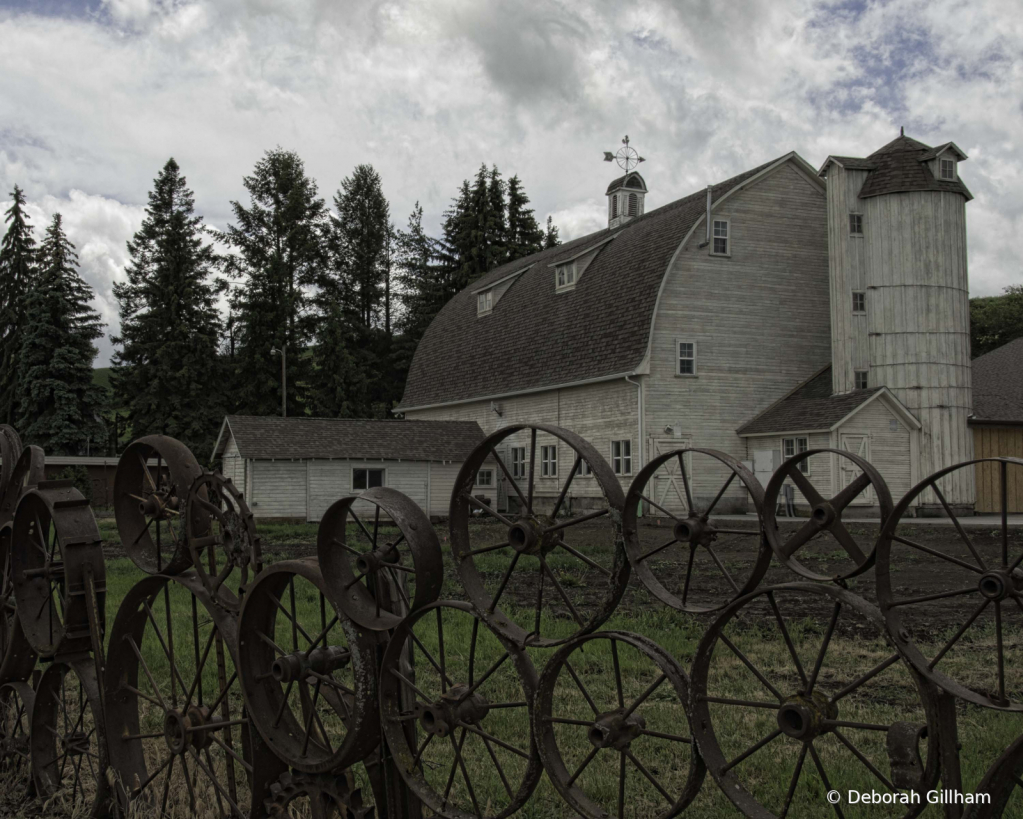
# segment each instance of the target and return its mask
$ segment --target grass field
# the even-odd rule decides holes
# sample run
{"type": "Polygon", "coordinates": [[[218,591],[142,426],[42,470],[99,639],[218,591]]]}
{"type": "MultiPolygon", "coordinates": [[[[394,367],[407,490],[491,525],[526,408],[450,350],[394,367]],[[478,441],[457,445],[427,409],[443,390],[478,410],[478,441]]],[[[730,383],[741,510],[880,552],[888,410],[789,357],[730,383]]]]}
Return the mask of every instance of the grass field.
{"type": "MultiPolygon", "coordinates": [[[[551,735],[568,772],[584,768],[574,782],[589,798],[615,816],[623,796],[625,817],[640,819],[658,815],[683,792],[693,771],[690,746],[673,738],[689,734],[683,704],[669,681],[656,685],[662,673],[649,656],[621,642],[594,640],[570,657],[576,680],[562,669],[553,686],[551,735]],[[630,745],[625,790],[620,792],[622,754],[613,749],[596,750],[586,737],[596,712],[607,713],[645,697],[635,713],[642,715],[641,735],[630,745]]],[[[832,599],[793,593],[776,597],[788,625],[789,650],[765,597],[738,614],[724,630],[736,652],[719,642],[706,668],[708,729],[725,759],[734,760],[776,732],[778,721],[772,686],[786,698],[801,689],[800,677],[814,669],[833,609],[832,599]]],[[[495,813],[510,801],[529,769],[520,754],[529,731],[522,680],[507,661],[478,688],[488,704],[505,704],[486,713],[486,736],[464,734],[428,744],[421,756],[426,781],[463,809],[495,813]]],[[[836,718],[848,726],[819,738],[815,745],[831,786],[841,792],[887,790],[882,781],[891,778],[884,733],[875,728],[901,721],[924,724],[922,698],[908,670],[896,663],[841,701],[836,718]],[[872,771],[860,761],[857,752],[876,768],[872,771]]],[[[415,624],[416,689],[434,700],[446,685],[470,682],[503,655],[503,646],[485,632],[473,642],[471,615],[445,608],[440,619],[444,636],[442,651],[437,617],[423,617],[415,624]]],[[[800,741],[781,735],[735,764],[731,773],[766,807],[776,814],[785,803],[797,766],[802,772],[787,815],[796,819],[836,815],[823,798],[827,788],[800,741]]],[[[180,677],[172,676],[165,648],[148,636],[139,648],[155,686],[140,673],[138,687],[152,699],[157,688],[168,698],[172,677],[176,697],[191,686],[203,647],[210,644],[214,617],[193,618],[191,594],[177,583],[153,599],[152,618],[173,641],[180,677]]],[[[622,603],[603,629],[639,633],[664,648],[688,674],[711,617],[685,615],[659,604],[633,579],[622,603]]],[[[816,675],[816,689],[834,696],[893,653],[872,623],[844,609],[816,675]]],[[[1022,718],[958,703],[964,786],[972,790],[994,758],[1023,731],[1022,718]]],[[[112,518],[99,521],[106,553],[108,635],[121,602],[142,576],[122,551],[112,518]]],[[[259,526],[266,562],[315,554],[315,524],[259,526]]],[[[979,626],[947,662],[947,674],[982,684],[995,639],[992,629],[979,626]]],[[[553,553],[548,562],[564,587],[584,606],[598,596],[600,581],[579,562],[553,553]]],[[[739,813],[709,775],[684,815],[704,819],[736,817],[739,813]]],[[[519,815],[530,818],[575,816],[544,775],[519,815]]],[[[296,583],[295,617],[307,633],[318,634],[326,622],[316,589],[304,581],[296,583]]],[[[532,622],[533,586],[511,584],[503,608],[517,622],[532,622]]],[[[1005,636],[1011,690],[1023,689],[1020,631],[1016,625],[1005,636]]],[[[574,627],[563,606],[549,601],[541,613],[544,635],[567,635],[574,627]]],[[[464,600],[444,528],[437,527],[445,553],[445,598],[464,600]]],[[[475,562],[490,589],[500,582],[507,559],[489,552],[475,562]]],[[[842,803],[844,817],[895,817],[905,808],[847,805],[842,803]]],[[[288,618],[277,617],[272,638],[281,647],[304,646],[288,618]]],[[[142,703],[139,734],[161,734],[162,709],[142,703]]],[[[168,757],[163,735],[143,740],[149,771],[168,757]]],[[[179,783],[168,789],[167,810],[188,816],[188,795],[179,783]]],[[[595,536],[576,546],[595,563],[608,558],[604,541],[595,536]]],[[[210,816],[219,816],[227,796],[211,788],[198,796],[210,816]]],[[[242,704],[236,682],[216,710],[236,719],[242,704]]],[[[956,630],[953,621],[938,619],[928,638],[940,646],[956,630]]],[[[205,758],[209,767],[223,770],[232,762],[229,752],[213,745],[205,758]]],[[[473,524],[474,543],[490,543],[500,537],[497,527],[473,524]]],[[[216,664],[209,662],[199,683],[205,692],[219,692],[216,664]]],[[[541,672],[554,650],[527,649],[534,670],[541,672]]],[[[318,736],[337,741],[344,729],[325,720],[318,736]]],[[[356,686],[349,668],[331,675],[348,689],[356,686]]],[[[870,597],[870,580],[864,577],[855,584],[857,592],[870,597]]],[[[778,568],[768,578],[772,583],[795,579],[778,568]]],[[[742,573],[741,555],[726,560],[732,572],[742,573]]],[[[341,644],[346,640],[334,626],[326,642],[341,644]]],[[[1023,815],[1023,803],[1013,803],[1006,815],[1023,815]]],[[[920,815],[942,817],[941,808],[931,806],[920,815]]],[[[229,657],[224,660],[227,677],[235,671],[229,657]]],[[[249,797],[239,785],[239,802],[249,797]]],[[[299,703],[288,709],[303,714],[299,703]]]]}

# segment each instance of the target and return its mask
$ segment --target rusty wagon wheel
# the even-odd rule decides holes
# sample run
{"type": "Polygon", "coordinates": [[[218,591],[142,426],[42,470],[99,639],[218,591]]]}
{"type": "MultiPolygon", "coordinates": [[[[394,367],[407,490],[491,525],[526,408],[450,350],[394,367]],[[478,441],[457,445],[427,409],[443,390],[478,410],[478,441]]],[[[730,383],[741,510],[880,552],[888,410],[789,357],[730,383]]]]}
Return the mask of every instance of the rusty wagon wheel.
{"type": "Polygon", "coordinates": [[[528,716],[538,683],[535,668],[524,650],[479,619],[468,602],[438,601],[408,616],[394,631],[383,658],[380,675],[380,715],[384,737],[399,772],[407,785],[433,814],[448,819],[504,819],[519,810],[530,797],[542,773],[528,716]],[[480,778],[481,768],[497,773],[497,779],[490,775],[480,778]]]}
{"type": "Polygon", "coordinates": [[[37,686],[31,714],[30,753],[33,777],[37,794],[47,800],[57,797],[58,801],[65,801],[68,815],[97,816],[105,813],[109,803],[109,790],[107,777],[107,753],[102,714],[101,694],[94,661],[90,656],[82,659],[68,661],[56,660],[43,672],[37,686]]]}
{"type": "Polygon", "coordinates": [[[362,789],[352,789],[346,776],[342,774],[305,774],[288,771],[284,773],[270,788],[271,796],[265,800],[265,814],[272,819],[283,817],[287,819],[331,819],[336,816],[342,819],[377,819],[374,805],[364,803],[362,789]]]}
{"type": "Polygon", "coordinates": [[[187,543],[192,565],[214,603],[238,608],[249,580],[262,570],[261,548],[252,513],[241,493],[230,479],[218,473],[204,470],[188,490],[184,517],[187,543]],[[235,595],[220,595],[219,590],[226,582],[235,595]]]}
{"type": "Polygon", "coordinates": [[[986,707],[1023,712],[1023,668],[1009,659],[1006,641],[1013,641],[1023,622],[1023,539],[1009,527],[1008,515],[1008,488],[1013,481],[1023,481],[1023,460],[1010,458],[972,460],[939,471],[917,484],[900,501],[878,538],[876,575],[878,599],[894,640],[917,670],[946,691],[969,702],[986,707]],[[1001,489],[1001,516],[997,528],[976,529],[971,537],[960,521],[961,514],[945,499],[951,485],[960,480],[971,483],[976,465],[991,464],[997,471],[1001,489]],[[922,538],[906,530],[911,506],[920,501],[938,501],[952,524],[929,530],[945,535],[937,547],[919,542],[922,538]],[[956,624],[943,634],[934,622],[956,624]]]}
{"type": "Polygon", "coordinates": [[[617,478],[600,454],[583,438],[567,430],[551,425],[514,425],[490,435],[468,457],[455,480],[450,509],[450,531],[453,554],[463,588],[485,622],[521,646],[552,647],[599,628],[619,604],[627,586],[630,569],[621,528],[625,497],[617,478]],[[500,472],[509,511],[501,513],[492,497],[489,503],[472,494],[478,471],[484,467],[500,472]],[[523,612],[512,617],[498,606],[510,588],[519,585],[526,600],[513,607],[523,612]],[[568,634],[553,621],[566,616],[574,622],[575,630],[568,634]],[[498,525],[472,525],[474,509],[498,525]]]}
{"type": "Polygon", "coordinates": [[[35,696],[32,686],[27,682],[10,682],[0,686],[0,774],[6,774],[29,785],[31,781],[30,739],[31,727],[30,722],[35,696]]]}
{"type": "Polygon", "coordinates": [[[39,446],[30,446],[23,449],[13,468],[9,479],[4,490],[0,495],[0,527],[12,522],[17,505],[23,493],[28,489],[36,486],[45,479],[45,453],[39,446]]]}
{"type": "Polygon", "coordinates": [[[985,794],[989,797],[986,803],[977,802],[964,814],[964,819],[998,819],[1017,816],[1023,813],[1023,735],[1011,743],[987,771],[977,787],[976,794],[985,794]]]}
{"type": "Polygon", "coordinates": [[[11,547],[13,527],[10,522],[0,527],[0,684],[28,679],[35,665],[37,654],[25,636],[18,617],[14,587],[11,547]]]}
{"type": "Polygon", "coordinates": [[[672,608],[692,613],[704,613],[719,610],[735,598],[754,590],[767,572],[773,554],[763,534],[763,489],[757,479],[741,462],[724,453],[710,449],[680,449],[659,455],[638,474],[626,494],[624,527],[627,551],[633,571],[655,597],[672,608]],[[753,511],[749,521],[725,521],[711,517],[725,499],[746,508],[746,494],[753,511]],[[720,552],[742,564],[730,572],[720,552]],[[650,519],[666,520],[671,530],[649,525],[650,519]],[[739,556],[728,553],[737,548],[739,556]],[[734,492],[726,498],[730,486],[734,492]]]}
{"type": "Polygon", "coordinates": [[[194,815],[200,808],[220,817],[246,817],[259,814],[268,788],[284,767],[250,730],[237,671],[237,617],[213,602],[195,573],[189,570],[173,577],[148,576],[126,592],[111,629],[105,672],[107,737],[118,802],[123,811],[137,810],[146,816],[194,815]]]}
{"type": "Polygon", "coordinates": [[[374,708],[376,696],[375,666],[377,638],[364,632],[329,602],[326,585],[315,558],[280,561],[268,567],[254,580],[243,604],[239,627],[240,643],[239,668],[246,704],[255,726],[269,747],[288,764],[309,774],[331,771],[350,766],[370,753],[379,744],[379,728],[374,708]]]}
{"type": "Polygon", "coordinates": [[[695,798],[705,777],[705,768],[690,734],[688,713],[689,691],[687,675],[670,654],[649,639],[637,634],[611,631],[578,637],[558,650],[543,669],[532,720],[541,758],[552,783],[573,810],[588,819],[639,817],[666,819],[680,814],[695,798]]]}
{"type": "Polygon", "coordinates": [[[443,582],[443,559],[438,538],[429,519],[414,501],[394,489],[378,487],[356,496],[341,498],[327,510],[318,527],[317,548],[319,562],[333,602],[357,624],[374,632],[393,629],[406,614],[435,601],[439,596],[443,582]],[[396,590],[397,598],[389,600],[389,595],[376,593],[382,582],[387,590],[396,590]],[[410,591],[405,591],[406,581],[410,591]]]}
{"type": "Polygon", "coordinates": [[[29,644],[43,657],[91,650],[92,640],[85,591],[87,572],[91,571],[95,586],[101,631],[103,627],[105,587],[105,572],[101,539],[94,515],[88,502],[70,481],[45,481],[23,495],[15,514],[12,533],[11,566],[19,621],[29,644]]]}
{"type": "MultiPolygon", "coordinates": [[[[935,785],[938,774],[937,690],[921,677],[889,646],[881,612],[860,597],[835,586],[802,582],[763,588],[729,605],[707,631],[698,647],[691,675],[693,732],[708,770],[735,806],[750,819],[821,817],[828,809],[823,794],[832,790],[883,791],[890,795],[917,791],[919,804],[870,805],[873,816],[915,816],[928,806],[923,794],[935,785]]],[[[843,804],[832,805],[836,818],[843,817],[843,804]]]]}
{"type": "Polygon", "coordinates": [[[880,509],[880,527],[891,517],[893,502],[887,484],[877,470],[866,460],[845,450],[835,449],[807,450],[786,460],[769,481],[764,495],[764,521],[766,537],[777,558],[796,573],[810,580],[839,582],[859,575],[873,567],[875,559],[874,542],[867,551],[858,544],[843,521],[843,515],[852,503],[858,499],[880,509]],[[783,532],[779,527],[776,513],[785,480],[791,481],[811,506],[810,517],[794,532],[783,532]],[[840,458],[838,475],[849,475],[849,483],[826,500],[804,472],[814,457],[821,455],[840,458]],[[831,554],[837,550],[845,553],[836,558],[831,554]],[[806,565],[808,559],[813,559],[813,566],[806,565]]]}
{"type": "MultiPolygon", "coordinates": [[[[176,439],[162,435],[151,435],[136,440],[125,449],[119,460],[114,481],[114,509],[120,540],[133,562],[147,574],[176,574],[190,567],[192,562],[187,542],[184,516],[188,490],[203,472],[190,449],[176,439]]],[[[205,534],[209,525],[208,512],[194,506],[195,518],[192,522],[192,531],[198,536],[205,534]]]]}

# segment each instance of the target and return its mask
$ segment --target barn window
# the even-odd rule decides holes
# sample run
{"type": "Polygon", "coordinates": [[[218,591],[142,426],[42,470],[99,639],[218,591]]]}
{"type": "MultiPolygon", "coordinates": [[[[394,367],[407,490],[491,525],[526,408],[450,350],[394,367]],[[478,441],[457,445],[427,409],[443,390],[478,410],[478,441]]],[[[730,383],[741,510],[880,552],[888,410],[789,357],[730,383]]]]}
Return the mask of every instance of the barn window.
{"type": "Polygon", "coordinates": [[[494,484],[494,471],[490,468],[486,468],[478,470],[475,484],[479,487],[492,487],[494,484]]]}
{"type": "Polygon", "coordinates": [[[863,215],[858,213],[849,213],[849,223],[850,235],[855,236],[863,236],[863,215]]]}
{"type": "Polygon", "coordinates": [[[868,389],[868,370],[855,370],[854,375],[854,381],[855,389],[868,389]]]}
{"type": "Polygon", "coordinates": [[[861,291],[852,291],[852,312],[855,314],[866,314],[865,292],[861,291]]]}
{"type": "Polygon", "coordinates": [[[638,208],[638,196],[634,193],[630,193],[628,196],[628,216],[636,216],[638,208]]]}
{"type": "MultiPolygon", "coordinates": [[[[807,437],[794,437],[790,438],[783,438],[783,455],[786,460],[798,454],[805,452],[809,449],[807,437]]],[[[805,474],[809,474],[809,457],[799,463],[799,471],[805,474]]]]}
{"type": "Polygon", "coordinates": [[[513,479],[525,478],[526,474],[526,451],[525,447],[511,447],[511,470],[513,479]]]}
{"type": "Polygon", "coordinates": [[[581,458],[580,458],[575,474],[582,477],[588,477],[592,476],[592,471],[587,461],[581,458]]]}
{"type": "Polygon", "coordinates": [[[677,346],[678,348],[678,363],[677,374],[681,376],[696,376],[696,342],[679,341],[677,346]]]}
{"type": "Polygon", "coordinates": [[[577,274],[575,261],[560,265],[556,269],[556,289],[567,289],[574,286],[576,282],[577,274]]]}
{"type": "Polygon", "coordinates": [[[720,255],[729,255],[730,251],[729,240],[729,220],[725,219],[716,219],[713,223],[713,254],[720,255]]]}
{"type": "Polygon", "coordinates": [[[493,290],[487,290],[478,294],[478,314],[481,315],[490,312],[493,306],[493,290]]]}
{"type": "Polygon", "coordinates": [[[557,449],[556,445],[545,445],[541,447],[541,477],[557,477],[557,449]]]}
{"type": "Polygon", "coordinates": [[[613,472],[617,475],[632,475],[631,440],[626,439],[624,440],[615,440],[611,442],[611,457],[613,472]]]}
{"type": "Polygon", "coordinates": [[[354,490],[365,490],[384,486],[385,470],[381,468],[355,468],[353,471],[353,477],[352,486],[354,490]]]}
{"type": "Polygon", "coordinates": [[[941,158],[940,163],[940,176],[942,180],[955,180],[955,165],[954,160],[941,158]]]}

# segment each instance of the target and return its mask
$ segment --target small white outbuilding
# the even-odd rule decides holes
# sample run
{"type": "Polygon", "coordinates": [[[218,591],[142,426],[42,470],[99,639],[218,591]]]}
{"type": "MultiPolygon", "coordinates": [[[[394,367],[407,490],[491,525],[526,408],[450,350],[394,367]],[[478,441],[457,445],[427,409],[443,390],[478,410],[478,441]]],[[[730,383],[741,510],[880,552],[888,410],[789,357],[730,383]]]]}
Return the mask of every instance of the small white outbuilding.
{"type": "Polygon", "coordinates": [[[389,486],[406,494],[430,516],[447,517],[454,480],[465,459],[485,436],[476,421],[423,421],[270,417],[229,415],[225,417],[213,453],[214,460],[222,460],[222,470],[243,492],[256,518],[318,521],[337,498],[378,486],[389,486]]]}

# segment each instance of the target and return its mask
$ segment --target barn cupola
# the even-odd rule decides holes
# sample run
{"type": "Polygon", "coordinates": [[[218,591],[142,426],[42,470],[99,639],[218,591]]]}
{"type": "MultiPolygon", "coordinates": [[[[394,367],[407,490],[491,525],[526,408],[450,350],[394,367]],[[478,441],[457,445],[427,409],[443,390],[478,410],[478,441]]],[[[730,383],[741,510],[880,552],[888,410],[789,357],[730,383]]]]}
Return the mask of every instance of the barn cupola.
{"type": "Polygon", "coordinates": [[[644,200],[647,189],[645,182],[640,174],[634,170],[640,163],[645,161],[629,144],[629,137],[625,136],[622,141],[623,147],[616,153],[604,152],[604,161],[616,161],[625,174],[611,182],[607,189],[608,207],[608,228],[613,229],[644,213],[644,200]]]}

